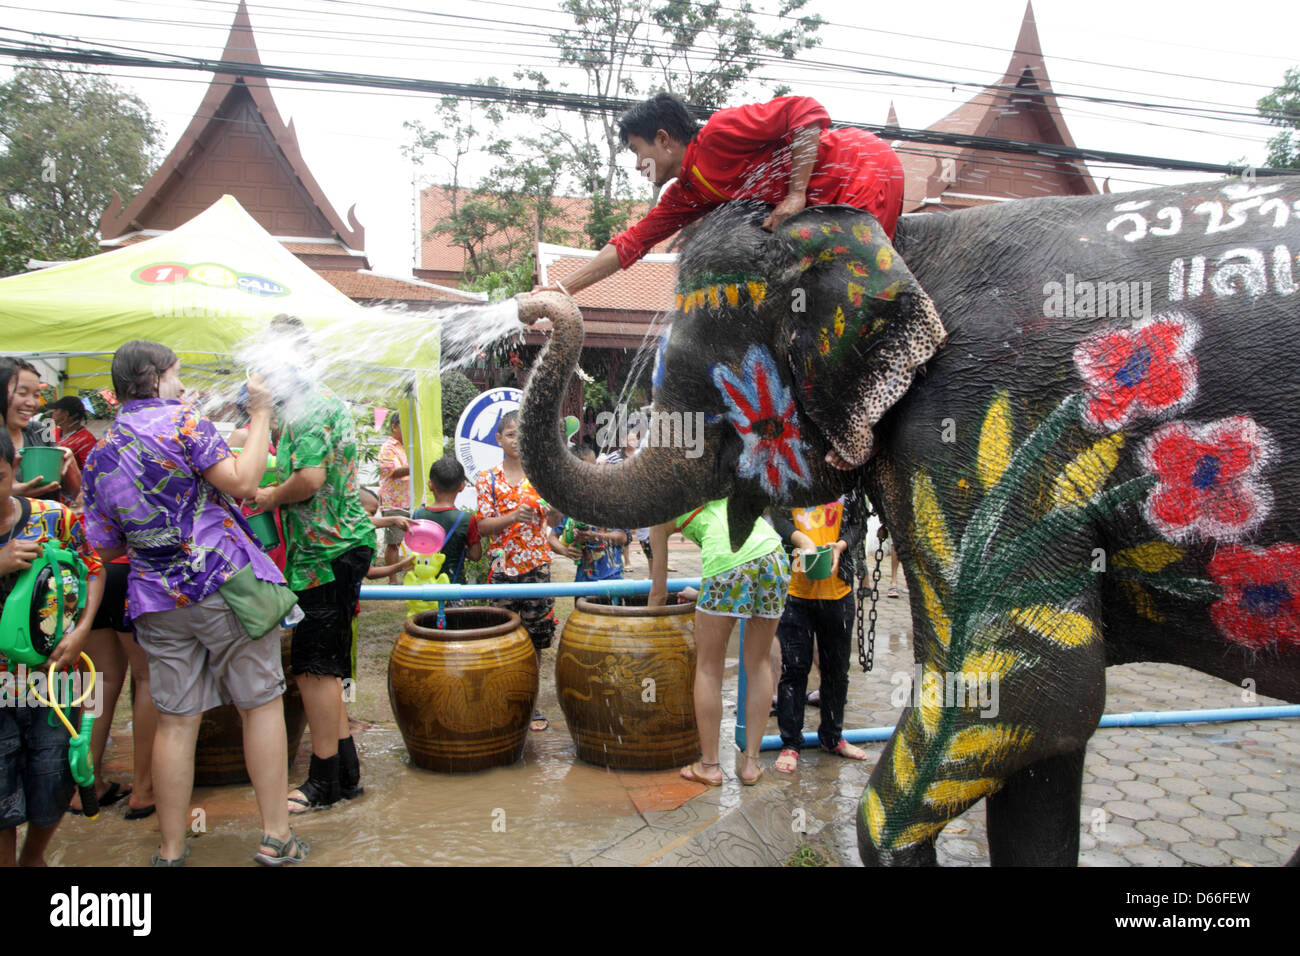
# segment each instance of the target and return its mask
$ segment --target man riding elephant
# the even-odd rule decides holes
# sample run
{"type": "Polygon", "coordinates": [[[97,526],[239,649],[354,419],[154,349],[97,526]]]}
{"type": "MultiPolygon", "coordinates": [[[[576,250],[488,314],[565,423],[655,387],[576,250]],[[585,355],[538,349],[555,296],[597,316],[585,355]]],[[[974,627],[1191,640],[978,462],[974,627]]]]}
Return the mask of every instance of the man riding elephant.
{"type": "MultiPolygon", "coordinates": [[[[806,97],[779,97],[770,102],[719,110],[700,128],[679,97],[663,92],[626,112],[619,120],[620,139],[635,153],[639,170],[659,188],[666,186],[653,209],[639,222],[615,237],[589,262],[550,289],[572,294],[632,265],[656,244],[722,204],[737,199],[774,205],[761,226],[770,231],[808,206],[844,205],[871,213],[883,229],[888,247],[902,209],[904,171],[894,151],[875,135],[856,128],[830,129],[830,116],[816,100],[806,97]]],[[[911,381],[913,370],[929,358],[944,332],[932,309],[919,309],[919,332],[908,352],[891,364],[888,383],[856,390],[853,415],[843,415],[841,395],[834,395],[839,425],[824,422],[833,440],[826,461],[839,469],[862,465],[874,449],[870,426],[911,381]]],[[[880,254],[881,238],[857,237],[872,242],[876,255],[883,255],[881,273],[892,271],[891,284],[864,290],[871,298],[894,299],[902,312],[924,299],[902,262],[891,248],[880,254]]],[[[841,254],[848,238],[830,235],[805,238],[810,253],[841,254]]],[[[822,403],[814,393],[810,402],[815,419],[822,403]]],[[[839,389],[828,382],[813,389],[839,389]]],[[[803,312],[801,304],[792,303],[792,312],[803,312]]]]}

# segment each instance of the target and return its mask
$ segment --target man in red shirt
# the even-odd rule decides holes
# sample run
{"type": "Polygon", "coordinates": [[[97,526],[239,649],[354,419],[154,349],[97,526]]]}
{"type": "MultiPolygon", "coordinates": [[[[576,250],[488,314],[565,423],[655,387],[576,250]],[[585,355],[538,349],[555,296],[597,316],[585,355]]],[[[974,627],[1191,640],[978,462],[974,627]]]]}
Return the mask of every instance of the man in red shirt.
{"type": "Polygon", "coordinates": [[[46,407],[59,431],[58,445],[69,448],[72,452],[79,468],[84,470],[85,460],[98,441],[86,426],[86,410],[80,399],[72,396],[67,396],[53,402],[46,407]]]}
{"type": "Polygon", "coordinates": [[[775,205],[762,227],[770,230],[808,205],[844,204],[872,213],[892,239],[902,205],[904,174],[898,158],[886,143],[866,131],[851,128],[831,130],[829,113],[816,101],[807,97],[781,97],[766,103],[719,110],[700,128],[678,97],[663,92],[625,113],[619,120],[621,140],[637,155],[638,167],[658,188],[672,180],[646,218],[612,239],[590,262],[564,280],[564,290],[571,294],[631,265],[657,243],[714,208],[733,199],[752,199],[775,205]]]}

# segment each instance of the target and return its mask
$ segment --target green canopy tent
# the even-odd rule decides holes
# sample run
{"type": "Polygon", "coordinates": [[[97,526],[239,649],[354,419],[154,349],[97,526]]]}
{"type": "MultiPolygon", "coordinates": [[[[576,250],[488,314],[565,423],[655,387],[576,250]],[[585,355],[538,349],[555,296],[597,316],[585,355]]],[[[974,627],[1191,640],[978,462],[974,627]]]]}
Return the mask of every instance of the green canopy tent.
{"type": "Polygon", "coordinates": [[[25,355],[63,365],[62,392],[110,387],[109,366],[113,352],[128,340],[147,339],[165,344],[179,354],[188,387],[215,390],[231,387],[244,376],[236,357],[281,312],[299,317],[311,334],[311,349],[324,364],[326,382],[343,396],[399,409],[417,502],[423,489],[417,480],[442,453],[438,331],[435,319],[359,306],[325,281],[265,231],[232,196],[226,195],[200,214],[169,233],[99,255],[0,280],[0,354],[25,355]]]}

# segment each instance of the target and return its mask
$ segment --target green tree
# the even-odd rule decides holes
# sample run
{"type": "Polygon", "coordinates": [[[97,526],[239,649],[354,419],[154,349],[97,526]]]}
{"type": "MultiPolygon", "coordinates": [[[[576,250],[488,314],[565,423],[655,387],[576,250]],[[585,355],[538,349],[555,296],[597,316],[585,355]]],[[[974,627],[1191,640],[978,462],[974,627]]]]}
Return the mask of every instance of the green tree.
{"type": "Polygon", "coordinates": [[[1286,71],[1283,83],[1256,103],[1259,111],[1273,125],[1283,127],[1282,131],[1268,141],[1269,152],[1265,162],[1271,167],[1300,169],[1300,67],[1294,67],[1286,71]]]}
{"type": "Polygon", "coordinates": [[[0,267],[5,275],[25,270],[27,258],[54,259],[78,258],[98,251],[96,236],[100,217],[116,193],[127,198],[140,189],[159,161],[160,132],[143,101],[102,77],[64,70],[22,69],[0,87],[0,267]]]}
{"type": "Polygon", "coordinates": [[[479,391],[463,373],[457,370],[452,370],[441,375],[441,400],[444,436],[453,436],[459,419],[466,406],[478,396],[479,391]]]}

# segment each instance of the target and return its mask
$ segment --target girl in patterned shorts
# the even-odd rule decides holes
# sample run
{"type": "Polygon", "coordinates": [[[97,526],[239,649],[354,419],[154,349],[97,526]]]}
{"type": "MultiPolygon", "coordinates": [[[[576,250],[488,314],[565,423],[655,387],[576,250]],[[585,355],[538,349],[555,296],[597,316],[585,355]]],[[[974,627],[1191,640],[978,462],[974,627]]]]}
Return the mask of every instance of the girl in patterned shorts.
{"type": "Polygon", "coordinates": [[[747,619],[744,646],[744,665],[748,681],[746,703],[747,750],[738,758],[737,775],[744,786],[756,783],[763,773],[756,759],[769,713],[772,682],[770,652],[787,593],[791,570],[778,534],[765,520],[756,521],[750,535],[738,551],[731,551],[725,499],[719,499],[651,529],[652,552],[650,606],[666,603],[667,539],[675,531],[701,547],[703,580],[695,615],[696,668],[694,698],[702,758],[681,770],[682,777],[711,786],[720,786],[723,778],[718,757],[722,704],[721,692],[726,647],[736,618],[747,619]]]}

